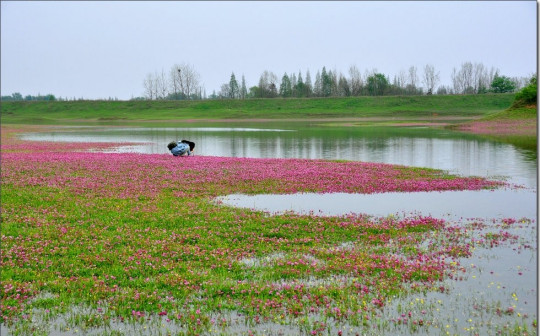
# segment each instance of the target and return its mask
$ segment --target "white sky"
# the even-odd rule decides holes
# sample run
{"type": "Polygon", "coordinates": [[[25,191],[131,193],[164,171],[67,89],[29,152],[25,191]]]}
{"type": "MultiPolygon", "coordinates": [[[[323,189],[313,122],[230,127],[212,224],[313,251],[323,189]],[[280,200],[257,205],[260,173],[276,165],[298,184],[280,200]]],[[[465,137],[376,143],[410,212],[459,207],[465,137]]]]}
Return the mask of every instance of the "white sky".
{"type": "Polygon", "coordinates": [[[95,99],[113,97],[125,99],[144,95],[143,81],[147,74],[163,70],[167,73],[174,64],[190,63],[200,75],[207,94],[220,90],[221,84],[228,83],[233,71],[239,82],[243,73],[248,87],[255,85],[264,70],[273,71],[280,81],[285,71],[289,74],[310,71],[313,81],[317,71],[324,67],[348,75],[349,66],[355,65],[363,72],[374,69],[392,78],[400,72],[416,65],[420,77],[426,64],[431,64],[440,72],[442,85],[450,85],[452,68],[460,69],[463,62],[476,62],[499,69],[502,76],[529,76],[537,71],[537,1],[359,1],[325,2],[320,1],[278,2],[274,1],[254,2],[142,2],[138,1],[100,2],[43,2],[1,1],[1,95],[8,95],[17,92],[34,95],[52,93],[58,97],[95,99]]]}

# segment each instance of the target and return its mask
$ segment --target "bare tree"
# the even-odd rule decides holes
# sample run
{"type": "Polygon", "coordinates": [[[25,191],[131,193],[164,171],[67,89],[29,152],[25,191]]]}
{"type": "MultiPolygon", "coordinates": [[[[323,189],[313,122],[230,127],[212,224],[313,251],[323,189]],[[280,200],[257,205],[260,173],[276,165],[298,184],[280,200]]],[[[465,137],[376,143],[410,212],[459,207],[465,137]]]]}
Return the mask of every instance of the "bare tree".
{"type": "Polygon", "coordinates": [[[176,65],[170,69],[169,76],[169,84],[171,88],[171,90],[173,94],[173,99],[179,99],[180,97],[180,84],[178,76],[178,69],[176,65]]]}
{"type": "Polygon", "coordinates": [[[474,92],[478,94],[482,87],[483,85],[484,86],[484,79],[486,70],[483,64],[481,63],[475,63],[473,69],[473,84],[474,92]]]}
{"type": "Polygon", "coordinates": [[[191,65],[186,65],[186,66],[183,72],[186,89],[186,95],[187,97],[191,97],[191,95],[197,91],[200,86],[200,75],[194,69],[191,65]]]}
{"type": "Polygon", "coordinates": [[[470,62],[465,62],[462,66],[462,70],[461,70],[463,82],[463,93],[473,93],[474,91],[474,81],[473,76],[474,70],[473,72],[474,67],[472,63],[470,62]]]}
{"type": "Polygon", "coordinates": [[[197,71],[195,71],[192,65],[183,63],[182,65],[175,64],[171,70],[170,74],[171,78],[170,82],[173,88],[182,99],[190,99],[197,95],[199,91],[200,83],[200,76],[197,71]]]}
{"type": "Polygon", "coordinates": [[[439,72],[435,72],[435,69],[433,65],[428,64],[424,67],[424,71],[423,82],[427,90],[427,94],[429,95],[433,94],[435,86],[438,85],[440,78],[439,72]]]}
{"type": "Polygon", "coordinates": [[[498,69],[492,67],[488,70],[482,63],[475,63],[474,66],[474,73],[475,93],[486,93],[489,89],[494,78],[496,73],[498,73],[498,69]]]}
{"type": "Polygon", "coordinates": [[[170,82],[172,85],[175,95],[175,99],[186,99],[185,95],[185,91],[183,87],[182,74],[182,65],[175,64],[171,69],[170,72],[170,78],[171,76],[170,82]]]}
{"type": "Polygon", "coordinates": [[[461,68],[458,72],[454,67],[452,75],[452,80],[455,93],[469,94],[486,92],[498,70],[492,67],[489,71],[482,63],[465,62],[461,64],[461,68]]]}
{"type": "Polygon", "coordinates": [[[154,81],[155,87],[156,99],[163,99],[167,98],[168,92],[168,84],[167,80],[165,76],[165,73],[162,69],[161,73],[155,73],[154,77],[155,83],[154,81]]]}
{"type": "Polygon", "coordinates": [[[261,76],[259,80],[259,88],[260,96],[263,98],[272,98],[277,96],[277,76],[272,72],[265,70],[261,76]]]}
{"type": "Polygon", "coordinates": [[[230,85],[227,83],[221,85],[221,89],[219,95],[219,97],[223,99],[224,98],[230,98],[231,95],[230,90],[230,85]]]}
{"type": "Polygon", "coordinates": [[[152,74],[150,73],[148,73],[143,83],[146,98],[150,100],[154,99],[155,95],[154,94],[154,78],[152,74]]]}
{"type": "Polygon", "coordinates": [[[400,71],[397,76],[396,82],[397,82],[399,88],[404,89],[406,88],[407,84],[407,80],[408,76],[405,70],[400,70],[400,71]]]}
{"type": "Polygon", "coordinates": [[[361,94],[363,86],[363,82],[361,73],[355,65],[353,65],[349,68],[350,84],[350,91],[352,96],[358,96],[361,94]]]}
{"type": "Polygon", "coordinates": [[[454,67],[452,71],[451,80],[452,78],[453,91],[457,94],[461,93],[463,85],[461,77],[455,67],[454,67]]]}
{"type": "Polygon", "coordinates": [[[455,72],[453,78],[455,79],[454,84],[454,89],[456,93],[474,93],[473,72],[473,64],[470,62],[466,62],[461,65],[461,68],[459,72],[455,72]]]}
{"type": "Polygon", "coordinates": [[[528,82],[529,84],[532,77],[532,75],[528,77],[522,77],[524,76],[518,77],[511,77],[510,79],[514,82],[516,83],[516,90],[519,90],[528,85],[528,82]]]}
{"type": "Polygon", "coordinates": [[[409,77],[408,75],[409,82],[407,86],[409,93],[414,93],[416,92],[417,84],[418,80],[417,69],[415,66],[411,66],[409,69],[409,77]]]}

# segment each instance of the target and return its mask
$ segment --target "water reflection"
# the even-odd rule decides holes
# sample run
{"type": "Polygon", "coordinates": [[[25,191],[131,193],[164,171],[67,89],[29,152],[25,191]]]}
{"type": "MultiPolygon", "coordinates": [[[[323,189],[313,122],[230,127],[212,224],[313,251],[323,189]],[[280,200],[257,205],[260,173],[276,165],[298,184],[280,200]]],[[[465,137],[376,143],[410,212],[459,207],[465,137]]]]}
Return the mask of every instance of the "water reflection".
{"type": "Polygon", "coordinates": [[[511,145],[465,134],[444,130],[412,128],[370,127],[313,127],[282,124],[282,125],[264,124],[268,127],[223,127],[141,128],[111,127],[59,128],[51,132],[24,134],[22,139],[44,141],[119,142],[119,147],[114,151],[160,154],[169,154],[165,144],[174,140],[189,139],[197,143],[196,155],[266,158],[299,158],[348,160],[386,163],[435,168],[466,176],[504,176],[509,178],[510,182],[532,187],[536,186],[536,177],[537,163],[534,155],[525,150],[517,148],[511,145]],[[121,146],[120,142],[141,143],[134,146],[121,146]]]}

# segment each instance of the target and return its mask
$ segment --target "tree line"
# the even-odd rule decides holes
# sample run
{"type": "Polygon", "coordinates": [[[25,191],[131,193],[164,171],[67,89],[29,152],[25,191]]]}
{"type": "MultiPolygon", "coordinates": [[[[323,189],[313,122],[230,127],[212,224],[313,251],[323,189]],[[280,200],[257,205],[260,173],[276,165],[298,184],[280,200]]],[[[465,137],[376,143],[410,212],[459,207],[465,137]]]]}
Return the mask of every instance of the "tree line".
{"type": "MultiPolygon", "coordinates": [[[[20,92],[16,92],[11,95],[1,96],[1,101],[80,101],[97,100],[106,101],[104,100],[113,101],[119,101],[118,97],[110,97],[106,99],[86,99],[82,97],[77,98],[75,97],[70,98],[66,97],[57,97],[52,94],[43,95],[39,94],[37,96],[29,95],[23,96],[20,92]]],[[[143,97],[139,99],[144,99],[143,97]]]]}
{"type": "MultiPolygon", "coordinates": [[[[450,85],[440,85],[440,73],[432,64],[427,64],[420,70],[414,65],[391,77],[374,69],[362,72],[354,65],[349,67],[347,75],[335,70],[329,70],[325,67],[317,71],[313,79],[308,68],[305,75],[301,72],[288,74],[284,73],[280,78],[271,71],[266,70],[260,75],[258,84],[248,87],[243,74],[239,81],[233,71],[228,81],[222,84],[218,93],[214,90],[208,97],[201,81],[201,77],[191,64],[174,64],[169,71],[148,73],[143,81],[144,92],[142,97],[131,98],[131,100],[189,100],[212,99],[280,98],[337,97],[394,95],[474,94],[516,92],[527,85],[532,77],[510,77],[501,75],[499,70],[493,67],[489,68],[481,63],[463,62],[459,68],[453,68],[450,85]]],[[[32,96],[28,95],[24,97],[19,93],[15,93],[10,96],[2,96],[1,101],[42,101],[71,100],[66,98],[56,97],[52,94],[32,96]]],[[[108,100],[118,100],[116,97],[108,100]]],[[[83,98],[73,100],[84,100],[83,98]]]]}
{"type": "Polygon", "coordinates": [[[162,99],[169,100],[192,100],[203,99],[206,94],[200,83],[200,75],[190,64],[175,64],[166,74],[164,70],[160,72],[148,73],[143,82],[144,90],[144,98],[151,100],[158,100],[162,99]]]}
{"type": "Polygon", "coordinates": [[[214,91],[207,97],[197,71],[190,64],[174,65],[167,74],[163,71],[148,74],[143,83],[145,91],[144,99],[225,99],[268,98],[286,98],[372,96],[392,95],[473,94],[515,92],[527,84],[531,77],[509,77],[500,74],[499,70],[493,67],[489,68],[481,63],[463,62],[459,68],[454,68],[451,75],[452,85],[440,85],[440,73],[432,64],[427,64],[419,71],[415,65],[406,70],[402,70],[392,78],[374,69],[362,72],[354,65],[349,68],[347,76],[337,71],[328,70],[324,67],[315,73],[314,79],[308,69],[304,76],[301,71],[290,74],[284,73],[280,78],[273,72],[266,70],[260,75],[257,85],[248,87],[244,75],[239,80],[233,71],[227,83],[222,84],[218,92],[214,91]]]}
{"type": "Polygon", "coordinates": [[[52,94],[48,94],[44,95],[38,94],[37,96],[31,95],[27,95],[23,97],[22,93],[16,92],[9,96],[1,96],[1,100],[4,101],[55,101],[58,99],[52,94]]]}

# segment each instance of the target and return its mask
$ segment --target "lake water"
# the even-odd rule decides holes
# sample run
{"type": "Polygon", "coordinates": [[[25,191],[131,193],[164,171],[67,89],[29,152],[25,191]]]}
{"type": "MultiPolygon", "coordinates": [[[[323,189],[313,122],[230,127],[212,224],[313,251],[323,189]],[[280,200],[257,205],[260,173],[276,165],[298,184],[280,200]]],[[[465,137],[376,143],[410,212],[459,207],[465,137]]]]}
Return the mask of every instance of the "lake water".
{"type": "Polygon", "coordinates": [[[370,127],[336,127],[313,125],[305,123],[260,123],[243,126],[222,124],[212,127],[156,127],[152,128],[132,127],[59,127],[50,132],[23,134],[22,139],[44,141],[119,142],[119,147],[114,151],[148,153],[170,153],[166,147],[169,141],[187,139],[196,142],[196,155],[239,157],[332,159],[376,162],[435,168],[466,176],[503,177],[510,182],[536,188],[537,152],[533,150],[523,149],[513,145],[489,140],[483,137],[453,132],[448,130],[424,128],[370,127]],[[141,143],[134,146],[121,146],[122,142],[141,143]]]}
{"type": "Polygon", "coordinates": [[[358,194],[337,193],[327,194],[303,193],[288,195],[246,195],[238,194],[219,197],[218,202],[232,206],[256,209],[271,212],[290,212],[330,216],[338,216],[352,212],[380,217],[391,215],[403,215],[418,214],[451,220],[456,220],[462,218],[480,218],[484,219],[503,218],[527,218],[534,219],[536,215],[536,192],[528,189],[511,190],[507,189],[496,190],[429,192],[402,193],[358,194]]]}

